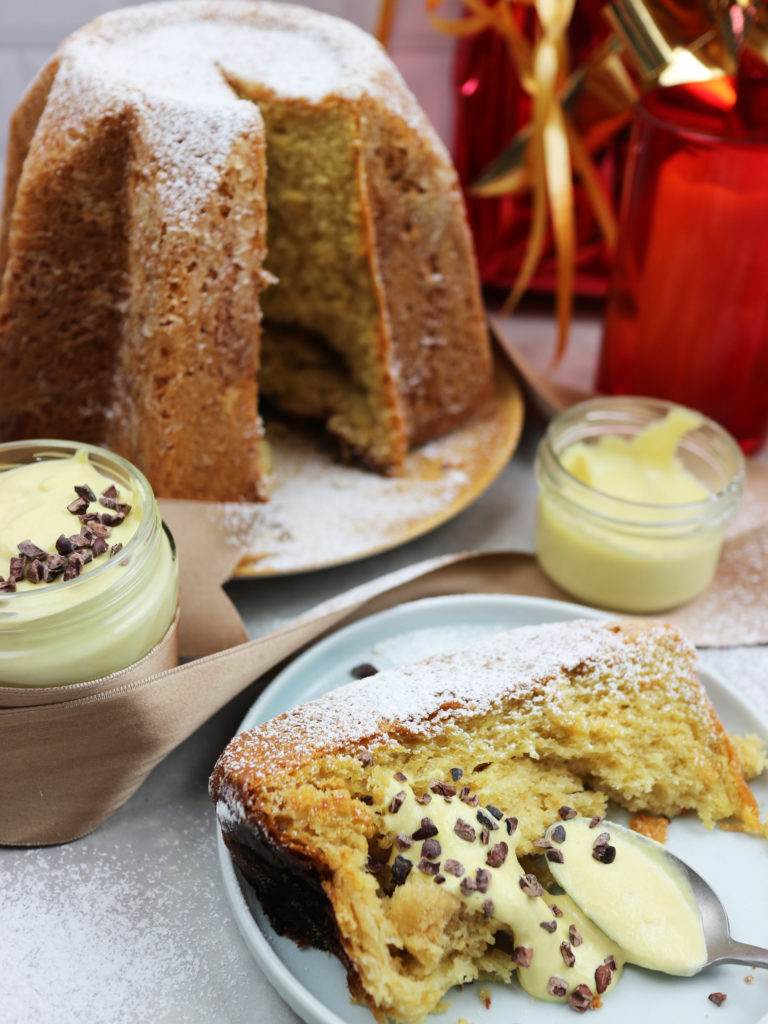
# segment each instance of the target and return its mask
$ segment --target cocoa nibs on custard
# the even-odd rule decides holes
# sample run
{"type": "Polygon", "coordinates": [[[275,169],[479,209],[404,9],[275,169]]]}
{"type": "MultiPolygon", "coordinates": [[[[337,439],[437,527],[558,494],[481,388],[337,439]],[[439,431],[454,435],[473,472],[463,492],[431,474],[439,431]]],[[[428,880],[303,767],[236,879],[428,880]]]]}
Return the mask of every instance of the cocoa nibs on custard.
{"type": "Polygon", "coordinates": [[[563,912],[556,903],[552,903],[549,907],[551,911],[556,918],[559,918],[563,916],[563,912]]]}
{"type": "Polygon", "coordinates": [[[439,862],[431,861],[424,857],[422,857],[419,861],[417,866],[420,871],[426,875],[435,876],[439,873],[439,862]]]}
{"type": "Polygon", "coordinates": [[[421,820],[421,826],[412,835],[413,840],[425,840],[437,835],[439,830],[437,826],[431,818],[427,817],[423,817],[421,820]]]}
{"type": "Polygon", "coordinates": [[[589,1009],[591,1005],[593,994],[587,985],[583,984],[578,984],[569,995],[567,1001],[568,1005],[577,1012],[582,1013],[589,1009]]]}
{"type": "Polygon", "coordinates": [[[495,844],[488,853],[486,859],[486,863],[490,866],[496,868],[502,866],[506,860],[509,850],[507,843],[503,841],[495,844]]]}
{"type": "Polygon", "coordinates": [[[548,849],[545,854],[547,861],[554,863],[564,863],[564,855],[562,851],[557,849],[548,849]]]}
{"type": "Polygon", "coordinates": [[[407,777],[400,770],[394,773],[393,777],[396,781],[401,782],[407,782],[407,777]]]}
{"type": "Polygon", "coordinates": [[[566,840],[566,831],[562,825],[557,825],[550,830],[550,837],[551,841],[561,844],[566,840]]]}
{"type": "Polygon", "coordinates": [[[484,919],[488,920],[493,916],[494,908],[493,900],[489,898],[482,902],[482,907],[484,919]]]}
{"type": "Polygon", "coordinates": [[[350,669],[350,675],[356,679],[363,679],[378,674],[378,668],[370,663],[360,663],[350,669]]]}
{"type": "Polygon", "coordinates": [[[532,898],[536,898],[543,895],[543,889],[540,883],[534,874],[529,873],[519,878],[519,885],[522,891],[528,896],[532,898]]]}
{"type": "Polygon", "coordinates": [[[442,850],[440,842],[433,838],[428,838],[422,843],[421,852],[422,856],[432,860],[437,860],[441,855],[442,850]]]}
{"type": "Polygon", "coordinates": [[[548,981],[547,986],[547,993],[554,997],[561,998],[566,995],[568,986],[564,979],[557,976],[551,976],[548,981]]]}
{"type": "Polygon", "coordinates": [[[569,927],[569,938],[572,946],[577,947],[581,945],[583,941],[582,937],[573,923],[569,927]]]}
{"type": "Polygon", "coordinates": [[[506,818],[505,819],[506,829],[508,835],[512,835],[516,832],[518,825],[518,821],[517,817],[511,816],[506,818]]]}
{"type": "Polygon", "coordinates": [[[612,981],[613,970],[609,964],[603,964],[598,966],[595,972],[595,983],[597,994],[603,994],[607,989],[612,981]]]}
{"type": "Polygon", "coordinates": [[[465,866],[456,860],[448,857],[443,864],[443,870],[447,873],[452,875],[455,877],[461,877],[465,872],[465,866]]]}
{"type": "Polygon", "coordinates": [[[477,891],[481,893],[486,893],[492,877],[490,872],[485,868],[477,868],[475,875],[475,883],[477,891]]]}
{"type": "Polygon", "coordinates": [[[573,967],[576,961],[575,955],[569,942],[563,941],[560,945],[560,950],[564,963],[569,967],[573,967]]]}
{"type": "Polygon", "coordinates": [[[462,778],[463,774],[463,769],[458,767],[450,768],[450,773],[453,783],[458,782],[462,778]]]}
{"type": "Polygon", "coordinates": [[[561,820],[569,820],[577,816],[577,812],[574,808],[567,806],[563,806],[558,809],[558,814],[561,820]]]}
{"type": "MultiPolygon", "coordinates": [[[[80,577],[84,564],[107,553],[108,547],[106,540],[110,535],[110,527],[122,523],[131,510],[131,505],[117,503],[118,491],[114,485],[110,485],[102,494],[109,506],[115,510],[115,515],[99,514],[88,511],[89,505],[99,500],[88,484],[73,485],[77,497],[65,507],[68,511],[79,518],[81,525],[80,533],[67,536],[62,533],[55,543],[55,552],[49,553],[27,538],[16,545],[20,555],[11,557],[8,580],[0,578],[0,593],[8,593],[17,591],[16,584],[25,580],[33,584],[53,582],[60,574],[63,582],[80,577]]],[[[110,559],[122,549],[122,544],[118,543],[108,550],[110,559]]]]}
{"type": "Polygon", "coordinates": [[[450,802],[451,798],[456,795],[456,787],[453,785],[440,780],[434,780],[429,784],[429,788],[434,794],[441,795],[446,799],[446,802],[450,802]]]}
{"type": "Polygon", "coordinates": [[[395,844],[399,850],[410,849],[413,845],[413,839],[406,834],[401,832],[395,838],[395,844]]]}
{"type": "Polygon", "coordinates": [[[426,805],[430,803],[432,799],[432,794],[426,792],[420,796],[415,797],[416,802],[422,805],[426,805]]]}
{"type": "Polygon", "coordinates": [[[458,818],[454,826],[454,832],[460,838],[468,842],[474,842],[477,835],[475,828],[470,824],[461,818],[458,818]]]}
{"type": "Polygon", "coordinates": [[[462,894],[468,895],[476,891],[477,886],[475,880],[471,877],[468,876],[461,879],[459,887],[462,894]]]}
{"type": "Polygon", "coordinates": [[[719,1007],[723,1005],[727,998],[727,994],[720,992],[714,992],[708,995],[708,999],[713,1003],[719,1007]]]}
{"type": "Polygon", "coordinates": [[[494,817],[488,814],[482,809],[478,809],[476,816],[479,823],[490,830],[497,830],[499,827],[498,823],[494,818],[494,817]]]}
{"type": "Polygon", "coordinates": [[[488,828],[483,827],[481,830],[479,835],[480,843],[485,846],[489,845],[490,836],[490,832],[488,828]]]}
{"type": "Polygon", "coordinates": [[[533,950],[531,947],[519,946],[514,948],[512,956],[513,959],[518,966],[524,967],[528,967],[531,965],[533,958],[533,950]]]}
{"type": "Polygon", "coordinates": [[[459,799],[469,806],[477,807],[479,800],[477,794],[471,794],[470,788],[468,785],[461,788],[459,795],[459,799]]]}
{"type": "Polygon", "coordinates": [[[600,815],[596,815],[591,818],[589,825],[589,829],[594,829],[605,820],[606,814],[602,814],[600,815]]]}
{"type": "Polygon", "coordinates": [[[544,930],[550,933],[554,933],[557,928],[557,922],[553,920],[540,922],[540,927],[544,930]]]}
{"type": "Polygon", "coordinates": [[[396,814],[402,806],[406,798],[406,791],[401,790],[393,796],[390,802],[388,809],[390,814],[396,814]]]}
{"type": "Polygon", "coordinates": [[[593,845],[592,853],[592,857],[599,862],[607,864],[613,863],[616,856],[616,848],[610,844],[610,833],[604,832],[598,836],[593,845]]]}

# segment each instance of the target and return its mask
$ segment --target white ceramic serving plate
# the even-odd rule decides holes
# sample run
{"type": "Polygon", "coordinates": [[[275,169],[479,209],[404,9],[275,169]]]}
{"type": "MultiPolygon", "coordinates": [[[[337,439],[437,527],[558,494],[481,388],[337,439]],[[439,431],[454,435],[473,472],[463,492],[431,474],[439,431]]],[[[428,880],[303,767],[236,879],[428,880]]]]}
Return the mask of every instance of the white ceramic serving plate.
{"type": "MultiPolygon", "coordinates": [[[[297,658],[267,687],[241,724],[243,730],[351,680],[350,668],[367,661],[381,670],[438,652],[464,646],[485,635],[524,625],[600,616],[595,610],[556,601],[507,595],[464,595],[433,598],[395,607],[338,631],[297,658]]],[[[674,978],[628,966],[621,981],[599,1010],[599,1024],[695,1024],[723,1019],[745,1024],[768,1024],[768,971],[754,971],[738,965],[723,965],[688,979],[674,978]],[[727,1002],[719,1009],[706,997],[714,991],[726,992],[727,1002]]],[[[375,1024],[370,1010],[350,1002],[344,971],[336,959],[320,951],[300,948],[274,932],[251,888],[236,871],[219,836],[219,856],[226,892],[245,942],[268,979],[297,1014],[308,1024],[375,1024]]],[[[672,821],[667,846],[712,883],[727,908],[734,936],[742,942],[768,946],[768,844],[763,839],[720,830],[708,831],[693,815],[672,821]]],[[[568,1007],[533,1000],[515,985],[490,984],[491,1004],[487,1011],[479,997],[477,983],[449,993],[450,1009],[434,1018],[436,1024],[456,1024],[460,1017],[477,1024],[547,1024],[572,1020],[568,1007]]],[[[768,734],[768,725],[760,721],[721,678],[702,667],[701,679],[729,732],[768,734]]],[[[768,806],[768,781],[765,777],[752,784],[764,817],[768,806]]],[[[610,817],[626,822],[626,814],[617,809],[610,817]]]]}

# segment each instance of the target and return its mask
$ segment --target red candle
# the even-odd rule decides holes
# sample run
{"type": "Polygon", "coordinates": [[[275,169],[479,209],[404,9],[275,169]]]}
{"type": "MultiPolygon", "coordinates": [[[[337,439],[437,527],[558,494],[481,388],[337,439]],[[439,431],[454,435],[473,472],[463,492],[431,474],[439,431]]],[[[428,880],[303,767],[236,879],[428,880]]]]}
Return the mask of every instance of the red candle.
{"type": "Polygon", "coordinates": [[[612,394],[641,394],[668,399],[699,409],[725,426],[748,452],[758,449],[768,433],[768,83],[738,83],[750,95],[749,109],[762,111],[763,122],[741,120],[734,83],[727,80],[710,85],[659,90],[645,97],[639,109],[633,133],[623,201],[619,246],[607,309],[598,378],[598,389],[612,394]]]}

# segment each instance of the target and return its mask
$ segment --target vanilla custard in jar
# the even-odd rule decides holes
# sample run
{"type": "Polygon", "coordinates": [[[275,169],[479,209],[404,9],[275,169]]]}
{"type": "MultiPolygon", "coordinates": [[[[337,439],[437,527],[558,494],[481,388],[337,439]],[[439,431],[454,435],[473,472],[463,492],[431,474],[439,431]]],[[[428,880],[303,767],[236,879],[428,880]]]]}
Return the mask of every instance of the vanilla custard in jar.
{"type": "Polygon", "coordinates": [[[574,597],[599,607],[630,612],[658,612],[686,602],[704,589],[713,578],[726,528],[740,501],[744,479],[744,459],[734,439],[714,422],[687,408],[651,398],[615,397],[590,400],[567,409],[552,421],[537,453],[536,472],[539,491],[535,548],[540,567],[548,577],[574,597]]]}
{"type": "Polygon", "coordinates": [[[135,664],[162,640],[174,622],[178,601],[178,571],[175,547],[161,516],[149,483],[135,467],[114,453],[88,445],[52,440],[34,440],[0,445],[0,686],[37,687],[74,684],[98,679],[135,664]]]}

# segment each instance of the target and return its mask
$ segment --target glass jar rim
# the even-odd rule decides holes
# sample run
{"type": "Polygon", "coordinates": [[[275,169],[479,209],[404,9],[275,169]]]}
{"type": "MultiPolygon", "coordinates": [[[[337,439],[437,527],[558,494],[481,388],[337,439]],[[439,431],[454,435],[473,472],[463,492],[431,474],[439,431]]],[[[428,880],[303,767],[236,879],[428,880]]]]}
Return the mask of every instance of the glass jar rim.
{"type": "MultiPolygon", "coordinates": [[[[559,429],[570,420],[577,426],[580,418],[593,412],[614,410],[618,411],[644,408],[660,413],[657,417],[648,420],[645,426],[657,421],[672,408],[685,408],[678,403],[644,396],[602,396],[577,403],[558,414],[550,423],[540,443],[539,450],[546,452],[578,495],[597,495],[613,504],[618,514],[612,515],[590,508],[590,515],[624,528],[639,527],[646,529],[674,527],[678,528],[699,523],[715,511],[739,500],[743,490],[746,466],[743,454],[734,438],[714,420],[699,412],[701,423],[690,431],[691,435],[706,427],[734,458],[736,469],[725,486],[706,497],[695,501],[672,503],[641,502],[612,495],[580,480],[563,465],[553,443],[559,429]],[[650,510],[661,516],[667,511],[670,518],[656,523],[630,517],[632,509],[640,513],[650,510]],[[622,509],[627,511],[625,515],[619,514],[622,509]]],[[[577,500],[563,498],[575,507],[584,508],[577,500]]],[[[611,432],[608,428],[599,436],[608,436],[611,432]]],[[[585,439],[575,436],[570,443],[585,439]]]]}
{"type": "MultiPolygon", "coordinates": [[[[110,559],[71,580],[66,581],[68,587],[74,588],[69,592],[76,596],[78,586],[101,577],[120,562],[132,558],[136,551],[143,545],[155,526],[153,517],[144,513],[155,505],[154,493],[145,475],[131,462],[109,449],[95,445],[58,439],[28,439],[19,441],[0,443],[0,473],[29,464],[50,460],[43,458],[21,462],[16,466],[5,468],[4,456],[11,451],[31,452],[40,451],[41,455],[50,452],[56,456],[70,457],[81,451],[100,456],[120,469],[130,480],[133,488],[139,495],[142,517],[136,530],[120,551],[120,559],[116,562],[110,559]]],[[[41,596],[44,591],[33,589],[2,594],[2,599],[14,602],[41,596]]]]}

